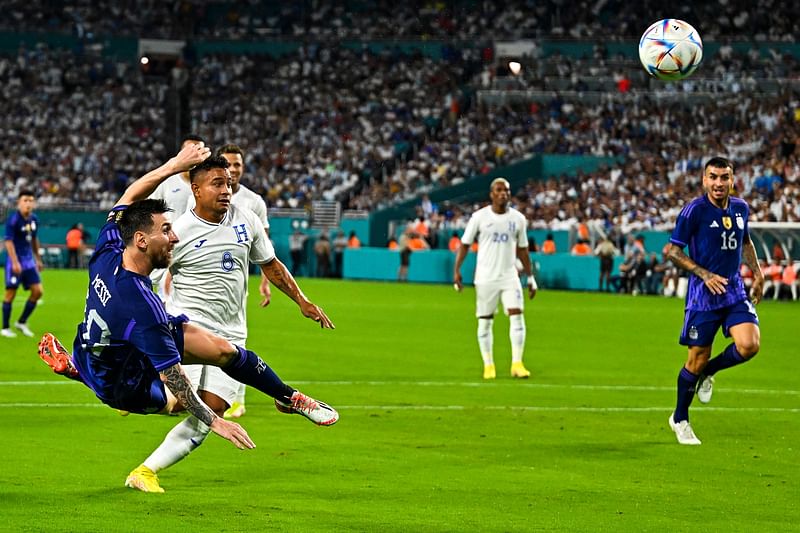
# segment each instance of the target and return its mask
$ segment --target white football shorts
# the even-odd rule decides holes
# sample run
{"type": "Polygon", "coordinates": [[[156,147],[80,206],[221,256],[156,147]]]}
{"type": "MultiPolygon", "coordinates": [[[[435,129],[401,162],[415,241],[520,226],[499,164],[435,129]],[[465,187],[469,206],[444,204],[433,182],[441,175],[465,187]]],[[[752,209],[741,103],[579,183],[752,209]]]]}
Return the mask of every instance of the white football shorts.
{"type": "Polygon", "coordinates": [[[214,394],[222,399],[230,406],[236,398],[240,383],[229,376],[219,367],[208,365],[191,364],[181,366],[194,387],[195,391],[204,390],[214,394]]]}
{"type": "Polygon", "coordinates": [[[475,285],[476,293],[476,317],[492,315],[497,311],[498,301],[502,301],[505,314],[507,315],[509,309],[517,309],[524,310],[524,300],[522,287],[519,277],[507,281],[482,283],[475,285]]]}

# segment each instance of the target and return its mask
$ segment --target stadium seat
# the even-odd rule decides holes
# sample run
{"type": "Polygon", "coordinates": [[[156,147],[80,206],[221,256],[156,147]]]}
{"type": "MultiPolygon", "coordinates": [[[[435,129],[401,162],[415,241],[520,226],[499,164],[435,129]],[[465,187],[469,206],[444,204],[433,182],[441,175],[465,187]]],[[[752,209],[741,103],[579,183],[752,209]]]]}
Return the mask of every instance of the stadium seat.
{"type": "Polygon", "coordinates": [[[48,267],[55,268],[63,268],[64,264],[63,260],[62,251],[59,247],[49,247],[45,249],[45,253],[43,259],[44,264],[48,267]]]}

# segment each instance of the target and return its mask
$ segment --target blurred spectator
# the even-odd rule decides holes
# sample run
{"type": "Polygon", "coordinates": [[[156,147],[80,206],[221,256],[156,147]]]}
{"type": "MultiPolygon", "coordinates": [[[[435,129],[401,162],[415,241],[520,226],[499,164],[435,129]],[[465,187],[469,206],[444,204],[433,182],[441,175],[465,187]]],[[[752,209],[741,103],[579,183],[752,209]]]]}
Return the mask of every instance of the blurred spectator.
{"type": "Polygon", "coordinates": [[[83,225],[82,223],[75,223],[66,234],[66,247],[68,256],[67,267],[73,269],[81,268],[81,259],[85,247],[83,225]]]}
{"type": "Polygon", "coordinates": [[[301,230],[300,228],[295,228],[294,232],[289,237],[289,246],[291,262],[291,271],[292,275],[296,276],[300,273],[300,268],[304,263],[304,254],[305,244],[307,237],[301,230]]]}
{"type": "Polygon", "coordinates": [[[401,240],[400,265],[398,272],[398,281],[407,281],[408,271],[411,254],[416,251],[425,250],[429,249],[428,243],[418,234],[413,231],[408,231],[405,239],[401,240]]]}
{"type": "Polygon", "coordinates": [[[461,240],[458,233],[454,231],[451,235],[450,239],[448,243],[448,249],[452,252],[457,252],[461,245],[461,240]]]}
{"type": "Polygon", "coordinates": [[[776,297],[783,278],[783,269],[780,259],[772,258],[768,266],[763,270],[765,281],[763,294],[765,297],[770,288],[775,292],[774,297],[776,297]]]}
{"type": "Polygon", "coordinates": [[[361,247],[361,243],[355,231],[351,231],[347,240],[347,242],[346,246],[349,248],[359,248],[361,247]]]}
{"type": "Polygon", "coordinates": [[[594,254],[600,259],[599,291],[611,291],[610,280],[614,258],[619,252],[607,236],[595,247],[594,254]]]}
{"type": "Polygon", "coordinates": [[[572,248],[570,252],[572,256],[587,256],[592,254],[592,250],[587,241],[580,239],[576,243],[572,248]]]}
{"type": "Polygon", "coordinates": [[[330,242],[326,234],[323,231],[314,245],[314,249],[317,265],[317,277],[330,277],[330,267],[331,247],[330,242]]]}
{"type": "Polygon", "coordinates": [[[543,254],[551,255],[556,253],[556,247],[553,235],[552,233],[548,233],[545,240],[543,242],[541,250],[543,254]]]}
{"type": "Polygon", "coordinates": [[[791,261],[787,261],[783,271],[780,285],[776,285],[775,292],[773,299],[775,300],[779,299],[782,289],[785,288],[790,292],[793,302],[798,299],[798,286],[799,284],[797,276],[797,270],[791,261]]]}
{"type": "Polygon", "coordinates": [[[345,248],[349,247],[349,242],[342,230],[338,230],[333,242],[334,270],[333,276],[339,278],[343,277],[343,257],[345,248]]]}

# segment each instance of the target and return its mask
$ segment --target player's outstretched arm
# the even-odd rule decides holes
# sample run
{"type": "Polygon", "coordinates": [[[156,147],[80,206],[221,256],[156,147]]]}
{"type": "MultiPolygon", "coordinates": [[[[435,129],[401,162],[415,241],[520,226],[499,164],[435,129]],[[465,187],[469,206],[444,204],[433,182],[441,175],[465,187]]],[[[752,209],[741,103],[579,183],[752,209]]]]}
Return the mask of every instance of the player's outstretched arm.
{"type": "Polygon", "coordinates": [[[266,277],[272,284],[292,299],[300,308],[303,315],[319,323],[322,328],[335,329],[334,325],[321,308],[308,300],[301,290],[296,281],[284,264],[276,258],[271,261],[261,265],[262,271],[266,277]]]}
{"type": "Polygon", "coordinates": [[[187,143],[178,154],[159,167],[142,176],[129,186],[114,206],[129,205],[136,201],[145,199],[153,192],[162,181],[172,175],[189,170],[209,157],[211,150],[202,143],[187,143]]]}
{"type": "Polygon", "coordinates": [[[748,234],[746,234],[743,241],[742,258],[745,264],[750,268],[753,273],[753,282],[751,288],[751,299],[754,304],[758,304],[762,298],[764,283],[764,276],[757,258],[756,250],[753,243],[748,234]]]}
{"type": "Polygon", "coordinates": [[[704,281],[705,285],[712,294],[720,295],[725,293],[728,282],[727,278],[714,273],[700,266],[683,252],[682,248],[672,243],[671,243],[666,256],[678,267],[692,273],[704,281]]]}
{"type": "Polygon", "coordinates": [[[240,449],[254,448],[255,445],[245,430],[240,425],[225,420],[218,416],[201,401],[194,391],[191,383],[178,363],[166,369],[161,372],[166,385],[175,396],[178,401],[193,415],[210,427],[212,431],[230,441],[240,449]]]}

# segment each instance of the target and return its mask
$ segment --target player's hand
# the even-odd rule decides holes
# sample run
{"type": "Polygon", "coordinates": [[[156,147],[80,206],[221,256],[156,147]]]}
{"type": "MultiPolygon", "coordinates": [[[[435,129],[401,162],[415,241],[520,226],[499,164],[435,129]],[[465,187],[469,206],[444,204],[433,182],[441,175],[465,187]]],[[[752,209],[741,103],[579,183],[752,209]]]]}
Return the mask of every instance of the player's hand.
{"type": "Polygon", "coordinates": [[[37,257],[36,260],[37,269],[40,271],[44,270],[45,266],[40,257],[37,257]]]}
{"type": "Polygon", "coordinates": [[[183,172],[189,170],[206,159],[211,155],[211,149],[207,147],[201,142],[197,143],[187,143],[172,160],[177,172],[183,172]]]}
{"type": "Polygon", "coordinates": [[[529,299],[531,299],[531,300],[536,296],[537,290],[537,289],[532,286],[528,285],[528,291],[529,299]]]}
{"type": "Polygon", "coordinates": [[[751,300],[754,305],[758,304],[760,302],[763,295],[764,280],[764,276],[754,276],[750,292],[751,300]]]}
{"type": "Polygon", "coordinates": [[[16,260],[12,262],[12,272],[17,275],[21,273],[22,270],[20,262],[16,260]]]}
{"type": "Polygon", "coordinates": [[[259,305],[262,307],[268,306],[271,300],[271,291],[268,278],[266,276],[262,276],[261,282],[259,288],[259,293],[263,298],[259,305]]]}
{"type": "Polygon", "coordinates": [[[251,449],[256,447],[243,427],[236,423],[228,421],[221,417],[216,417],[210,427],[213,432],[228,440],[240,449],[251,449]]]}
{"type": "Polygon", "coordinates": [[[453,277],[454,281],[454,285],[453,283],[454,288],[457,292],[461,292],[463,289],[463,280],[461,275],[460,272],[455,272],[453,277]]]}
{"type": "Polygon", "coordinates": [[[300,305],[302,314],[306,317],[318,322],[323,329],[335,329],[334,325],[321,308],[311,302],[305,302],[300,305]]]}
{"type": "Polygon", "coordinates": [[[721,295],[725,293],[727,289],[728,280],[724,277],[709,272],[707,276],[704,277],[704,283],[711,293],[715,295],[721,295]]]}

